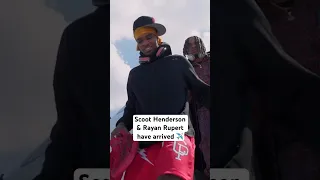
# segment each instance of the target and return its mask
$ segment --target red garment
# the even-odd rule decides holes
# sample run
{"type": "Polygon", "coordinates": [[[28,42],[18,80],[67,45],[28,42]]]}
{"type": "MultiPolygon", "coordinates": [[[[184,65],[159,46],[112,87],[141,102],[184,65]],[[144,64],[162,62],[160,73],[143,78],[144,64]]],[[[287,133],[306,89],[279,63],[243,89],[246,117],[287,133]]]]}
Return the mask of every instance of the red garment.
{"type": "MultiPolygon", "coordinates": [[[[210,111],[204,107],[199,107],[199,105],[197,105],[197,111],[196,109],[197,115],[197,121],[199,122],[199,126],[201,134],[200,150],[201,149],[202,150],[207,167],[206,169],[209,170],[210,166],[210,111]]],[[[210,57],[206,57],[202,59],[195,59],[192,63],[197,74],[201,80],[210,85],[210,57]]]]}
{"type": "MultiPolygon", "coordinates": [[[[170,174],[178,176],[183,180],[193,180],[194,170],[194,157],[195,145],[194,138],[185,135],[185,141],[165,142],[160,142],[153,145],[145,149],[141,149],[123,175],[123,180],[141,180],[145,179],[152,180],[157,180],[158,176],[165,174],[170,174]]],[[[121,180],[119,179],[111,179],[114,180],[121,180]]]]}
{"type": "Polygon", "coordinates": [[[116,180],[119,176],[121,177],[123,173],[129,166],[132,162],[139,147],[139,143],[135,141],[133,141],[133,135],[126,131],[120,131],[118,136],[117,137],[113,137],[110,141],[110,168],[111,172],[110,173],[111,177],[115,178],[116,180]]]}

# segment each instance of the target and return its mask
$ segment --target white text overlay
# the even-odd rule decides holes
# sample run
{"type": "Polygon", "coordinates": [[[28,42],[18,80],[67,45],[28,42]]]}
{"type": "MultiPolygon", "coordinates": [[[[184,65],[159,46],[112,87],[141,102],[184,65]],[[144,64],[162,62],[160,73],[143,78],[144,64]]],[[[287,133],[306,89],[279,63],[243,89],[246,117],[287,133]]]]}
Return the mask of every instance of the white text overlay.
{"type": "Polygon", "coordinates": [[[134,141],[184,141],[184,133],[188,131],[188,115],[133,115],[133,137],[134,141]]]}

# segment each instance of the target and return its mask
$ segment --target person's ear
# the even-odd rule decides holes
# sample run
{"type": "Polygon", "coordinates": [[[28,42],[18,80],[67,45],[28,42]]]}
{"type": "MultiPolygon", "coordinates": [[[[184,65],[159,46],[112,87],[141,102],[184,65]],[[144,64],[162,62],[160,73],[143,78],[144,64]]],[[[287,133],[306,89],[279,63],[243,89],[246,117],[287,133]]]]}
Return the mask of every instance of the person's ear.
{"type": "Polygon", "coordinates": [[[162,43],[162,41],[160,37],[159,38],[158,36],[157,41],[158,46],[160,46],[162,43]]]}

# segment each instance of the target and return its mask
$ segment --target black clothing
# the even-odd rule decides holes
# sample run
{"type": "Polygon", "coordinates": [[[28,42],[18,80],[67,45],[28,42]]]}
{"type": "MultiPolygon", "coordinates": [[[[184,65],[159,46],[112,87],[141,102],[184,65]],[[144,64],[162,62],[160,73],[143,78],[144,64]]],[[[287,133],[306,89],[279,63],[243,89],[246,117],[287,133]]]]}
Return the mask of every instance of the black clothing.
{"type": "Polygon", "coordinates": [[[190,110],[191,122],[193,126],[195,134],[194,136],[195,138],[195,146],[196,144],[195,153],[195,162],[194,169],[199,171],[203,173],[206,167],[206,162],[205,162],[203,153],[201,149],[200,150],[201,135],[200,131],[199,122],[197,119],[197,114],[195,104],[192,104],[192,100],[190,103],[190,110]]]}
{"type": "Polygon", "coordinates": [[[270,25],[257,5],[253,0],[227,0],[223,1],[212,1],[211,18],[211,39],[212,37],[211,50],[215,60],[212,61],[211,80],[213,85],[211,89],[212,100],[211,145],[211,167],[216,168],[221,168],[228,162],[237,150],[241,132],[249,118],[250,113],[249,90],[252,89],[265,98],[271,106],[267,108],[263,109],[268,114],[272,121],[286,126],[300,132],[300,137],[316,147],[320,145],[319,140],[319,112],[320,80],[316,75],[304,68],[284,52],[277,40],[273,35],[271,31],[270,25]]]}
{"type": "MultiPolygon", "coordinates": [[[[129,75],[127,85],[128,100],[125,107],[123,116],[117,123],[123,122],[129,131],[131,130],[133,125],[133,115],[151,114],[160,115],[180,114],[182,113],[189,115],[189,119],[191,120],[189,110],[188,97],[188,90],[191,90],[195,97],[200,103],[209,108],[210,106],[210,86],[199,79],[190,63],[185,57],[178,55],[170,55],[163,51],[159,56],[151,56],[151,59],[149,63],[145,63],[132,69],[129,75]]],[[[191,126],[187,134],[194,136],[194,131],[191,126]]],[[[145,147],[145,142],[140,142],[140,147],[145,147]]],[[[171,49],[167,47],[166,51],[171,51],[171,49]]],[[[192,125],[191,121],[188,123],[192,125]]]]}
{"type": "Polygon", "coordinates": [[[94,6],[101,7],[110,5],[110,0],[92,0],[92,3],[94,6]]]}
{"type": "Polygon", "coordinates": [[[64,30],[59,47],[54,76],[54,90],[57,113],[57,121],[52,130],[50,137],[52,141],[45,152],[45,161],[41,173],[34,180],[69,180],[73,179],[73,173],[76,168],[109,168],[109,138],[108,134],[109,130],[109,106],[110,101],[109,86],[110,79],[108,75],[110,54],[108,50],[110,45],[109,30],[110,9],[108,5],[97,9],[96,11],[72,23],[64,30]]]}
{"type": "MultiPolygon", "coordinates": [[[[206,163],[204,160],[204,156],[202,151],[200,148],[200,144],[202,140],[200,129],[200,127],[197,112],[201,105],[196,102],[193,102],[193,100],[191,100],[190,105],[190,109],[192,122],[195,132],[195,142],[196,146],[195,153],[195,170],[197,170],[203,173],[206,167],[206,163]]],[[[206,53],[209,58],[210,58],[210,51],[206,53]]],[[[189,62],[192,64],[192,61],[189,62]]]]}

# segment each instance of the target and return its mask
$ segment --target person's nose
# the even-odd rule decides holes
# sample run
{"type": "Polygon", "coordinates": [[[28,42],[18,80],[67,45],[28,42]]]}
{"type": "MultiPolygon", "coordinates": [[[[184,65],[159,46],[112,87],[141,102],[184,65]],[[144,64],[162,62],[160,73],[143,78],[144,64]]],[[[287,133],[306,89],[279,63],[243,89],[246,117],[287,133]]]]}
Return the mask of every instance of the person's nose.
{"type": "Polygon", "coordinates": [[[141,47],[144,48],[148,46],[149,42],[148,40],[144,40],[141,44],[141,47]]]}

